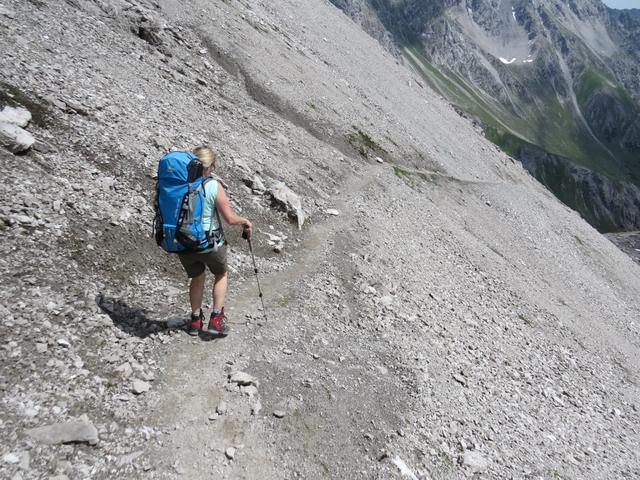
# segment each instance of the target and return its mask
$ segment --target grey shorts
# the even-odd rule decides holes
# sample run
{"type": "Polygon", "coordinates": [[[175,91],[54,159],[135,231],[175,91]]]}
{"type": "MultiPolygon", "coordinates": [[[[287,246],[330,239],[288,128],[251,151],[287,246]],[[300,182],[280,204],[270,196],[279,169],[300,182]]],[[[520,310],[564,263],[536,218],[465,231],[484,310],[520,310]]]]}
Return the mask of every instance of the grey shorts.
{"type": "Polygon", "coordinates": [[[184,268],[189,278],[193,278],[199,276],[204,272],[206,266],[215,275],[221,275],[227,271],[227,246],[223,245],[215,251],[211,250],[200,252],[180,253],[178,254],[180,261],[184,268]]]}

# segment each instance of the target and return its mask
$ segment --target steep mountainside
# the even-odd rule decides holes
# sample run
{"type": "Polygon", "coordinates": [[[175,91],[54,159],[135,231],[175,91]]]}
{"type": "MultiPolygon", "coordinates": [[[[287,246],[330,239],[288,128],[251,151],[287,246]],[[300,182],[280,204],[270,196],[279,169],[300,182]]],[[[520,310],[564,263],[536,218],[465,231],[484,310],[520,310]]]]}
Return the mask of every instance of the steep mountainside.
{"type": "Polygon", "coordinates": [[[297,479],[640,478],[640,299],[640,266],[550,193],[517,162],[489,142],[474,125],[333,5],[323,0],[1,0],[0,17],[0,339],[0,479],[297,479]],[[267,311],[260,308],[251,253],[236,228],[228,227],[230,292],[225,305],[232,331],[228,337],[189,336],[182,328],[189,312],[187,280],[176,257],[161,252],[151,237],[155,172],[159,157],[170,148],[188,148],[209,141],[221,155],[220,173],[235,208],[254,222],[253,246],[267,311]],[[283,182],[291,189],[299,209],[277,200],[283,182]]]}
{"type": "MultiPolygon", "coordinates": [[[[343,0],[333,2],[348,13],[366,10],[365,5],[394,36],[409,62],[428,83],[468,115],[481,123],[487,137],[524,163],[531,172],[567,204],[579,211],[590,223],[603,231],[640,227],[640,45],[640,11],[616,11],[608,9],[598,0],[574,1],[546,0],[534,2],[515,0],[497,2],[478,0],[436,2],[343,0]]],[[[371,34],[380,38],[379,29],[372,29],[371,34]]],[[[375,22],[360,23],[366,28],[375,22]]]]}

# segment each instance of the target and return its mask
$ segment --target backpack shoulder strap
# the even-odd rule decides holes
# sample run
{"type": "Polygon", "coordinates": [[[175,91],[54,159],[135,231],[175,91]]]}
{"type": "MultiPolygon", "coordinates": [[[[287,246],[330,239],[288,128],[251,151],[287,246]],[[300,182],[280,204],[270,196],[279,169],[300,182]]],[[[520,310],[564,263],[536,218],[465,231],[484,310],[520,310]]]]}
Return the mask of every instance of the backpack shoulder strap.
{"type": "MultiPolygon", "coordinates": [[[[214,221],[214,214],[217,218],[218,226],[221,231],[222,229],[222,221],[219,213],[217,208],[216,208],[214,203],[212,210],[209,232],[210,236],[213,230],[214,221]]],[[[222,180],[218,177],[213,174],[205,178],[205,179],[202,183],[203,188],[205,188],[205,185],[212,181],[218,181],[223,188],[226,188],[226,186],[222,180]]],[[[206,195],[206,190],[205,193],[206,195]]]]}

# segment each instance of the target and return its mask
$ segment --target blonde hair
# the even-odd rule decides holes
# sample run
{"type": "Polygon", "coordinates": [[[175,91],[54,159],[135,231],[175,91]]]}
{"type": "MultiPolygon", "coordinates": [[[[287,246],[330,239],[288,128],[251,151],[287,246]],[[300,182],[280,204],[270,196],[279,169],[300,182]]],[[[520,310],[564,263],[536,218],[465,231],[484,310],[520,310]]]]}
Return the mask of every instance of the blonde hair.
{"type": "Polygon", "coordinates": [[[217,163],[217,156],[215,152],[207,145],[200,145],[195,147],[192,151],[198,158],[202,164],[205,169],[211,166],[216,169],[217,163]]]}

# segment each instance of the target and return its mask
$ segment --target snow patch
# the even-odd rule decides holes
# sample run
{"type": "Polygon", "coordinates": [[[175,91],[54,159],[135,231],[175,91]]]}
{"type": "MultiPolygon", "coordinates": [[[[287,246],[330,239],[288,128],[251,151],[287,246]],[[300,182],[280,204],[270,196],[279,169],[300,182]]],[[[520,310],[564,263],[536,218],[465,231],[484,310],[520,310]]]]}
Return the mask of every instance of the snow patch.
{"type": "Polygon", "coordinates": [[[473,14],[473,10],[471,8],[467,7],[467,10],[470,16],[474,15],[473,14]]]}
{"type": "Polygon", "coordinates": [[[515,21],[517,22],[517,19],[514,7],[512,7],[512,15],[515,21]]]}
{"type": "Polygon", "coordinates": [[[502,57],[499,57],[499,59],[502,63],[506,64],[510,64],[514,63],[517,59],[515,58],[511,58],[513,59],[508,60],[502,57]]]}

